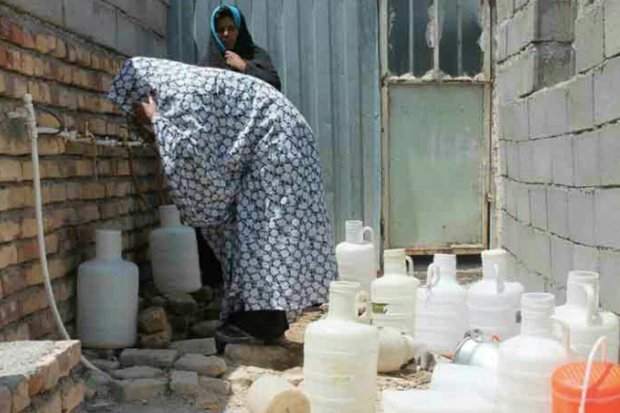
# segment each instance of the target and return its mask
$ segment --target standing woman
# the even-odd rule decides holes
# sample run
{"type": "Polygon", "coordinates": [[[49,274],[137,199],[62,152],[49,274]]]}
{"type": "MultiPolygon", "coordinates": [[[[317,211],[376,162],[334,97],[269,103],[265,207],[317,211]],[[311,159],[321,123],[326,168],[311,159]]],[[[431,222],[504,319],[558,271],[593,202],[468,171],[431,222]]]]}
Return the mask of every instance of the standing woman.
{"type": "Polygon", "coordinates": [[[145,122],[152,126],[173,201],[178,208],[185,223],[202,229],[204,236],[222,265],[224,284],[222,318],[224,325],[215,334],[220,349],[224,344],[270,342],[279,339],[288,328],[286,312],[298,313],[312,305],[326,302],[329,284],[337,276],[331,227],[326,208],[319,156],[312,130],[294,105],[273,87],[252,77],[226,70],[200,67],[154,58],[133,58],[126,61],[112,85],[109,97],[129,118],[130,122],[145,122]]]}
{"type": "Polygon", "coordinates": [[[255,45],[246,24],[246,19],[237,7],[225,4],[216,8],[212,14],[210,24],[211,36],[207,59],[200,65],[233,70],[263,80],[279,90],[281,89],[281,83],[278,74],[265,50],[255,45]]]}

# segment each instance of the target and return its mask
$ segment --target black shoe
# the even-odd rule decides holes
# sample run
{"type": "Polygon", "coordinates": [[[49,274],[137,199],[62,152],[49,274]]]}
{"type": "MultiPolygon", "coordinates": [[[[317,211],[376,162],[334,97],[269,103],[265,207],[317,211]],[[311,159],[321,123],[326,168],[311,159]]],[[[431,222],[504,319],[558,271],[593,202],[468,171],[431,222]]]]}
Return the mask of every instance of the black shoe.
{"type": "Polygon", "coordinates": [[[227,344],[236,344],[259,345],[264,345],[265,343],[261,340],[253,336],[235,325],[228,323],[226,323],[214,331],[216,332],[214,336],[218,353],[223,353],[227,344]]]}

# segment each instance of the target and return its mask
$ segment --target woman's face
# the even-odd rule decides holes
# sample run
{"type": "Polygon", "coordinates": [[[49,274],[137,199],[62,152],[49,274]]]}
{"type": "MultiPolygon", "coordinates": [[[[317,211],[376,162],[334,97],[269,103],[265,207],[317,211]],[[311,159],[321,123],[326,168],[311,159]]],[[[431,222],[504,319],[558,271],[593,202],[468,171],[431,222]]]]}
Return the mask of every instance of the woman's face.
{"type": "Polygon", "coordinates": [[[233,50],[236,43],[238,35],[238,30],[231,16],[223,16],[218,19],[217,24],[217,34],[224,44],[227,50],[233,50]]]}

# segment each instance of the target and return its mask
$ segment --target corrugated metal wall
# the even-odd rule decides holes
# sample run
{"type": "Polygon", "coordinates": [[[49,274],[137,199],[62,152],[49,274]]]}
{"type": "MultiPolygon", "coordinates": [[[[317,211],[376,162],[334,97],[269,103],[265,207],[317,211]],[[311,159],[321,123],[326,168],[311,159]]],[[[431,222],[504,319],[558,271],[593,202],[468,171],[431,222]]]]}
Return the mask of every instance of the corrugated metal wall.
{"type": "MultiPolygon", "coordinates": [[[[363,219],[367,225],[373,225],[378,235],[381,197],[380,182],[380,102],[378,35],[378,1],[372,0],[232,0],[244,13],[256,44],[267,49],[282,78],[285,95],[300,109],[312,127],[318,140],[323,167],[328,206],[334,221],[337,242],[344,237],[344,220],[349,219],[363,219]]],[[[172,0],[170,23],[170,57],[192,63],[203,55],[208,48],[210,14],[214,8],[222,2],[218,0],[172,0]],[[192,45],[193,31],[197,40],[196,54],[192,45]],[[195,9],[195,31],[192,17],[195,9]]]]}

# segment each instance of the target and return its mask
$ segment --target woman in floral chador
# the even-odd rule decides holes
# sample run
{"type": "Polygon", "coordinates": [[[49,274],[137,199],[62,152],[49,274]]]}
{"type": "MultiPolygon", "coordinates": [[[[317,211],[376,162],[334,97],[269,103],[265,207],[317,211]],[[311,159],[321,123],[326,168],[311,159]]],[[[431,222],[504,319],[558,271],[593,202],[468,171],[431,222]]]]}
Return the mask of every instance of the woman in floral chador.
{"type": "Polygon", "coordinates": [[[126,62],[113,83],[109,97],[132,120],[148,120],[152,124],[171,195],[186,224],[201,228],[206,239],[222,264],[224,276],[223,325],[216,336],[220,343],[278,340],[288,327],[285,312],[299,312],[310,305],[326,302],[329,282],[337,277],[330,223],[326,210],[319,158],[312,131],[298,110],[277,90],[258,79],[231,71],[193,66],[165,60],[148,58],[132,58],[126,62]]]}

